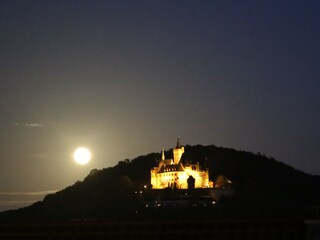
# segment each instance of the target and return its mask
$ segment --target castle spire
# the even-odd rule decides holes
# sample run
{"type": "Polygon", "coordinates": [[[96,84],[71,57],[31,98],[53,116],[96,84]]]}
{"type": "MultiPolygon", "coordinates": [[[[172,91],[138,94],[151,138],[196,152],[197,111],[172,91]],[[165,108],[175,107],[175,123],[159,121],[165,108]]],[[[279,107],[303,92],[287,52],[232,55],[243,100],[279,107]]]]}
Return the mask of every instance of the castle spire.
{"type": "Polygon", "coordinates": [[[180,137],[178,136],[176,147],[177,148],[181,148],[180,137]]]}
{"type": "Polygon", "coordinates": [[[164,149],[162,149],[162,153],[161,160],[164,161],[165,159],[164,149]]]}

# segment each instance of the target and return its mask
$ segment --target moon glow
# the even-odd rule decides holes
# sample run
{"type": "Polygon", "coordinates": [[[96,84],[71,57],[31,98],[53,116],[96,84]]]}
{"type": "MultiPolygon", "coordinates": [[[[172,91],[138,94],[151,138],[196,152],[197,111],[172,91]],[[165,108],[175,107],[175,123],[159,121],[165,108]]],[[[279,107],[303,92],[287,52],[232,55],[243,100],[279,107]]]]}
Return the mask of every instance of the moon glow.
{"type": "Polygon", "coordinates": [[[74,161],[79,164],[83,165],[88,163],[89,162],[91,158],[91,154],[89,150],[89,149],[82,147],[77,149],[76,149],[73,155],[74,161]]]}

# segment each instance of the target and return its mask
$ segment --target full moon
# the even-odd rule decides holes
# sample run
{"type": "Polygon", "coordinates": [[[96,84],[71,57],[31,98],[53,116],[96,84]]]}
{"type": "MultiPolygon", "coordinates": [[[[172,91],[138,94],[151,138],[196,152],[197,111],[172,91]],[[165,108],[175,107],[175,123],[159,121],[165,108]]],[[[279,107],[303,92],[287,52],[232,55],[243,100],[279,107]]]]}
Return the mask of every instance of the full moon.
{"type": "Polygon", "coordinates": [[[82,147],[77,149],[76,149],[73,155],[74,161],[79,164],[83,165],[88,163],[89,162],[91,158],[91,154],[89,150],[89,149],[82,147]]]}

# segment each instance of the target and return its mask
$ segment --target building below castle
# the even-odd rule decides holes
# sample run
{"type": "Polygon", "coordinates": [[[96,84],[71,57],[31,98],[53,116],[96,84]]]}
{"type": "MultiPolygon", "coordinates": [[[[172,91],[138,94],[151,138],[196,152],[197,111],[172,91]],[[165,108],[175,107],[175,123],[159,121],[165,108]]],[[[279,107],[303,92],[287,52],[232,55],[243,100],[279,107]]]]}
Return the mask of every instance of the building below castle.
{"type": "Polygon", "coordinates": [[[184,147],[180,143],[180,139],[178,138],[176,146],[173,150],[173,159],[166,159],[165,157],[164,150],[162,150],[162,156],[158,166],[151,169],[151,184],[153,189],[158,189],[171,188],[182,189],[205,188],[213,188],[213,183],[209,181],[209,173],[208,169],[201,169],[199,163],[195,164],[183,164],[181,160],[182,156],[184,153],[184,147]]]}

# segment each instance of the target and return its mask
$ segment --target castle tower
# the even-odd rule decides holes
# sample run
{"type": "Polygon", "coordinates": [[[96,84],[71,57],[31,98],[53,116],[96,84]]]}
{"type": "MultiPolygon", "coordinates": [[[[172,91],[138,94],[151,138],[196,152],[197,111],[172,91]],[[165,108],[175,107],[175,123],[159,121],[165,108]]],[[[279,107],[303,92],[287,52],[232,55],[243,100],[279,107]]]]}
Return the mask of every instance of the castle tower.
{"type": "Polygon", "coordinates": [[[165,156],[164,149],[162,149],[162,153],[161,160],[164,161],[165,160],[165,156]]]}
{"type": "Polygon", "coordinates": [[[181,157],[184,152],[184,148],[181,144],[180,142],[180,138],[178,136],[176,147],[177,148],[173,149],[174,164],[179,164],[181,157]]]}

